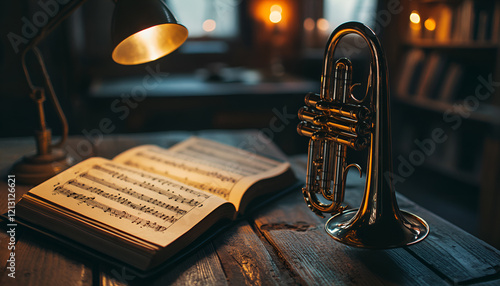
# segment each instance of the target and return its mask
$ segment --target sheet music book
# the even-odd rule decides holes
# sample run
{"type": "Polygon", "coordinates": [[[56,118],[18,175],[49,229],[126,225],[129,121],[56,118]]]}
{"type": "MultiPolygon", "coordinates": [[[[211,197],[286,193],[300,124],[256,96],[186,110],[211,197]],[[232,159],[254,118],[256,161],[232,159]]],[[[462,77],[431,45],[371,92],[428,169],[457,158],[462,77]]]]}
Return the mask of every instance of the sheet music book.
{"type": "Polygon", "coordinates": [[[230,146],[197,137],[193,137],[168,149],[152,145],[139,146],[121,153],[112,160],[101,158],[89,158],[30,190],[16,205],[17,216],[31,225],[38,226],[113,258],[141,271],[147,271],[183,252],[185,248],[215,225],[231,221],[245,213],[250,203],[263,196],[277,192],[293,184],[296,180],[288,162],[281,162],[230,146]]]}

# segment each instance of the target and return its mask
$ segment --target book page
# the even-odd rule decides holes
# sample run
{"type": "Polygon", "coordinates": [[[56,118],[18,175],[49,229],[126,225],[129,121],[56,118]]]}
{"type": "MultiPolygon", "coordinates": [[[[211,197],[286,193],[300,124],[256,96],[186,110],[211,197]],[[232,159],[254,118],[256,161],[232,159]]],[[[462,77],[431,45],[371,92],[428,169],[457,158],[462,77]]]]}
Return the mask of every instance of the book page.
{"type": "Polygon", "coordinates": [[[152,145],[144,145],[129,150],[115,157],[113,161],[174,179],[194,187],[214,194],[234,204],[237,210],[244,193],[251,185],[261,180],[273,177],[286,171],[289,167],[289,163],[276,161],[241,149],[198,137],[192,137],[167,149],[152,145]]]}
{"type": "Polygon", "coordinates": [[[226,202],[219,198],[186,185],[160,176],[118,164],[102,158],[92,158],[81,163],[52,178],[31,190],[30,193],[93,220],[98,221],[119,230],[160,246],[166,246],[195,225],[216,208],[226,202]]]}

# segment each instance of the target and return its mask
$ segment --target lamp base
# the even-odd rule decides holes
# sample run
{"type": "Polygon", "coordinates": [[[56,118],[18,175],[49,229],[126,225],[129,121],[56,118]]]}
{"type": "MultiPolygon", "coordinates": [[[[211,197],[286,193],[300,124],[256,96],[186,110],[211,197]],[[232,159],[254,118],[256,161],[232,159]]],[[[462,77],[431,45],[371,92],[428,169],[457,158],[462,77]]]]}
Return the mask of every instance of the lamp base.
{"type": "Polygon", "coordinates": [[[28,185],[36,185],[46,180],[63,171],[71,166],[69,158],[63,150],[53,148],[50,154],[42,155],[37,155],[25,156],[12,166],[11,173],[15,175],[17,183],[28,185]]]}

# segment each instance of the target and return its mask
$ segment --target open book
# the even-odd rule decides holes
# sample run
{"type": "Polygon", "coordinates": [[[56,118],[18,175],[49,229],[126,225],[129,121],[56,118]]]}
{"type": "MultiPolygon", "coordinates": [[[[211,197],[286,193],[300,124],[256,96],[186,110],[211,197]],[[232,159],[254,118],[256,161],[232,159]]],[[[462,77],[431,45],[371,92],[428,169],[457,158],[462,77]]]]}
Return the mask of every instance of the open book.
{"type": "Polygon", "coordinates": [[[224,222],[234,220],[239,214],[243,214],[251,202],[257,198],[277,192],[296,182],[288,162],[281,162],[209,140],[193,137],[168,149],[150,145],[139,146],[126,151],[111,160],[100,158],[87,159],[30,190],[19,202],[16,207],[18,217],[32,225],[39,226],[127,264],[142,271],[147,271],[173,257],[210,229],[224,222]]]}

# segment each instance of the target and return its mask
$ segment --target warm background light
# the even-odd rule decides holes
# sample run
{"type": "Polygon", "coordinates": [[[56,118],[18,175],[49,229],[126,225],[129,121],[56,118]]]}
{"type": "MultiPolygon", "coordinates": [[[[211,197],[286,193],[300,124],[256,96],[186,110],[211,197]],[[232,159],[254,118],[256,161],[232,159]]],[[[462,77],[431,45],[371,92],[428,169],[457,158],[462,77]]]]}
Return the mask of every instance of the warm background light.
{"type": "Polygon", "coordinates": [[[409,18],[411,22],[416,24],[420,23],[420,17],[417,11],[412,11],[412,13],[411,13],[409,18]]]}
{"type": "Polygon", "coordinates": [[[277,11],[272,11],[270,14],[269,18],[272,23],[279,23],[281,21],[282,17],[281,13],[277,11]]]}
{"type": "MultiPolygon", "coordinates": [[[[299,1],[281,0],[253,0],[248,1],[254,27],[260,33],[255,33],[254,38],[257,47],[259,45],[259,52],[265,55],[262,60],[268,63],[277,62],[277,66],[282,66],[280,60],[276,55],[283,57],[292,57],[297,51],[296,43],[300,40],[300,31],[304,31],[302,27],[302,21],[298,20],[302,14],[297,10],[301,7],[299,1]]],[[[271,63],[272,69],[274,67],[271,63]]]]}
{"type": "Polygon", "coordinates": [[[293,12],[293,6],[288,1],[290,0],[255,0],[249,2],[252,2],[252,13],[255,19],[258,21],[271,31],[275,29],[277,25],[275,24],[279,23],[279,28],[281,32],[288,29],[294,23],[296,23],[293,12]]]}
{"type": "Polygon", "coordinates": [[[283,11],[281,6],[276,4],[274,5],[272,5],[270,9],[271,12],[275,12],[275,11],[280,13],[280,15],[283,11]]]}
{"type": "Polygon", "coordinates": [[[215,20],[211,19],[208,19],[204,21],[202,27],[205,32],[210,32],[214,31],[216,27],[216,23],[215,20]]]}
{"type": "Polygon", "coordinates": [[[282,14],[283,10],[281,6],[276,4],[270,7],[270,11],[269,20],[273,23],[279,23],[282,19],[282,14]]]}
{"type": "Polygon", "coordinates": [[[313,31],[315,27],[315,21],[311,18],[306,18],[303,25],[305,30],[308,31],[313,31]]]}
{"type": "Polygon", "coordinates": [[[428,18],[424,23],[425,28],[430,31],[434,31],[436,27],[436,23],[434,19],[432,18],[428,18]]]}
{"type": "Polygon", "coordinates": [[[324,19],[325,18],[321,18],[317,20],[317,26],[319,30],[324,32],[328,31],[330,25],[329,24],[328,20],[324,19]]]}

